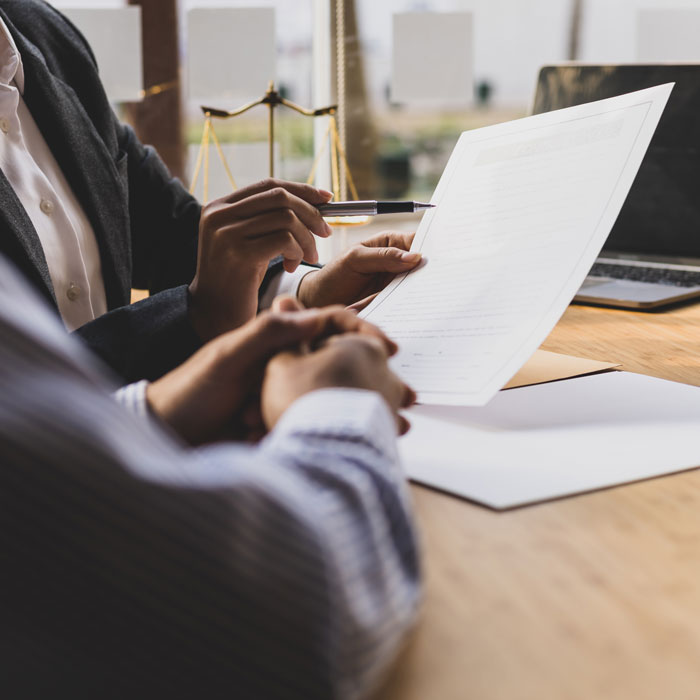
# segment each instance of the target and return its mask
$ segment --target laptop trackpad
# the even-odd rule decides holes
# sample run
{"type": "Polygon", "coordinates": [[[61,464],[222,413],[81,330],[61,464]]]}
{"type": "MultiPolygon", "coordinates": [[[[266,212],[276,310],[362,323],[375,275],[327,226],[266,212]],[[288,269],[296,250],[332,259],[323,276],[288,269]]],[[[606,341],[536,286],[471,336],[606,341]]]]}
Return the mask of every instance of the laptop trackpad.
{"type": "Polygon", "coordinates": [[[677,297],[685,296],[689,292],[698,290],[698,287],[686,288],[628,280],[616,280],[609,278],[587,277],[575,297],[576,301],[586,301],[611,304],[621,303],[644,304],[651,304],[661,302],[667,302],[677,297]]]}

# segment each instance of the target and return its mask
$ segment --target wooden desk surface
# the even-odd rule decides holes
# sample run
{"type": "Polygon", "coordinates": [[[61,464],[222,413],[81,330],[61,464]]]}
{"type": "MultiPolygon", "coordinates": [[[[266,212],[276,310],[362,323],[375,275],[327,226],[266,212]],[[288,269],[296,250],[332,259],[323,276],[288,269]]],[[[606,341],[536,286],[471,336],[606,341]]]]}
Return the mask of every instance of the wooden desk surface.
{"type": "MultiPolygon", "coordinates": [[[[500,513],[416,485],[412,489],[423,541],[426,594],[421,621],[379,696],[383,700],[519,700],[696,699],[700,697],[700,474],[698,470],[500,513]]],[[[700,385],[700,304],[657,315],[571,306],[542,348],[621,364],[627,370],[700,385]]]]}

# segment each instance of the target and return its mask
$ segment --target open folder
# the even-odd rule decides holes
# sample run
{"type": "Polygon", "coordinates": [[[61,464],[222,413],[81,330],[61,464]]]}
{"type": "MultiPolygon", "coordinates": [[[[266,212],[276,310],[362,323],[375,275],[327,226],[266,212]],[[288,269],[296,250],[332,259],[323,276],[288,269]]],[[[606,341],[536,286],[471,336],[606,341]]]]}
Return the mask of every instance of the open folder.
{"type": "Polygon", "coordinates": [[[532,356],[504,387],[504,389],[510,389],[550,382],[609,371],[619,367],[618,364],[587,359],[541,350],[537,350],[532,356]]]}
{"type": "Polygon", "coordinates": [[[521,367],[545,339],[581,285],[609,233],[632,184],[671,91],[669,84],[614,98],[462,133],[431,200],[436,206],[424,215],[411,248],[422,253],[426,262],[416,270],[393,281],[362,313],[365,317],[386,331],[401,346],[392,366],[417,391],[421,404],[485,405],[521,367]]]}

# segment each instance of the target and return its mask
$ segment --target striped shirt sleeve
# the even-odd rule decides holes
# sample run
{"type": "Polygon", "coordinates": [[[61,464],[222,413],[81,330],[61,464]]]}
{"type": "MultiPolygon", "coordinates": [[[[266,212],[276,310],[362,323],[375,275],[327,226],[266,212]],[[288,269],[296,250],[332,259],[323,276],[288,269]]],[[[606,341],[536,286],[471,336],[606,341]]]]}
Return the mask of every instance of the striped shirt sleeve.
{"type": "Polygon", "coordinates": [[[113,697],[360,698],[373,687],[413,622],[420,595],[418,557],[405,484],[396,456],[391,415],[377,394],[359,391],[317,391],[296,402],[260,446],[222,444],[191,450],[114,400],[109,382],[86,351],[69,337],[7,266],[0,265],[0,592],[5,604],[2,627],[3,686],[11,697],[113,697]]]}
{"type": "Polygon", "coordinates": [[[148,385],[148,381],[142,380],[137,382],[120,387],[113,395],[116,401],[121,404],[124,408],[130,411],[142,419],[146,419],[149,414],[149,410],[146,395],[146,389],[148,385]]]}

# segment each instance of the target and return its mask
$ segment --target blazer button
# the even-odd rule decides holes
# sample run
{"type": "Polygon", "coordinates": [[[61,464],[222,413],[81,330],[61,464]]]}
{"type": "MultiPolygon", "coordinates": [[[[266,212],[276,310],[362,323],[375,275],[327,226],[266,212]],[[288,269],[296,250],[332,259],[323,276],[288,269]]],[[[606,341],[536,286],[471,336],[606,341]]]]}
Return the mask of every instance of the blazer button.
{"type": "Polygon", "coordinates": [[[66,292],[67,298],[71,301],[76,301],[80,296],[82,291],[80,287],[74,283],[71,283],[66,292]]]}

